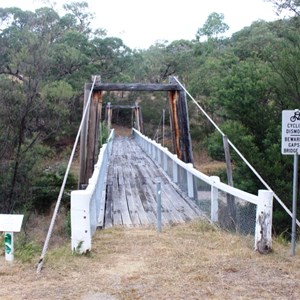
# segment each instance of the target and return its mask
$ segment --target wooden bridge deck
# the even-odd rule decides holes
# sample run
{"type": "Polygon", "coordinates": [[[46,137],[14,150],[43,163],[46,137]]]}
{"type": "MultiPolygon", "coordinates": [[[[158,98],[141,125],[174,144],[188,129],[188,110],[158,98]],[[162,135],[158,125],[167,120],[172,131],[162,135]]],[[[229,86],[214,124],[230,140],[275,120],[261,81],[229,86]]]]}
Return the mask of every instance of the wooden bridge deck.
{"type": "Polygon", "coordinates": [[[107,194],[105,211],[104,226],[106,228],[114,226],[147,226],[156,224],[157,217],[156,188],[158,180],[161,182],[162,222],[162,224],[172,224],[184,222],[197,218],[199,218],[203,215],[196,205],[187,197],[183,195],[179,189],[172,183],[162,170],[142,150],[136,143],[132,137],[116,136],[113,143],[112,156],[110,162],[107,180],[107,194]]]}

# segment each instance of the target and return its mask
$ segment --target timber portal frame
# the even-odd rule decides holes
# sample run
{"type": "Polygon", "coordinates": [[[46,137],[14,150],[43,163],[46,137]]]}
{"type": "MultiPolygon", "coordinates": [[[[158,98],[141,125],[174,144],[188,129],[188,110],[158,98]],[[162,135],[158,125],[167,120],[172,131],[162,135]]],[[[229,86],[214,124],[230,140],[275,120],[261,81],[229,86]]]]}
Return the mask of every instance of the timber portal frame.
{"type": "MultiPolygon", "coordinates": [[[[92,174],[97,158],[99,150],[99,134],[103,101],[103,91],[146,91],[150,92],[165,91],[167,92],[170,110],[173,148],[179,159],[187,163],[193,163],[192,147],[189,124],[188,109],[187,105],[186,94],[182,87],[179,85],[174,77],[169,77],[169,84],[149,83],[101,83],[100,76],[96,76],[96,79],[92,93],[92,102],[91,100],[88,116],[83,124],[80,140],[80,162],[79,185],[80,189],[84,188],[92,174]]],[[[84,89],[84,108],[88,100],[89,93],[92,87],[92,83],[86,83],[84,89]]]]}

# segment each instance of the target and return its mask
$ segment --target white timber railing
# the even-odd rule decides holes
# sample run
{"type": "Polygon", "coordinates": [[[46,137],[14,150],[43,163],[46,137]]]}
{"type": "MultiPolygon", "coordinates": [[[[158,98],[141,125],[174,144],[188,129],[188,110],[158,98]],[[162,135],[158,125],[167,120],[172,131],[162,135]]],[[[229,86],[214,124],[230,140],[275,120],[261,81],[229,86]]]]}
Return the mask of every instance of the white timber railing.
{"type": "Polygon", "coordinates": [[[219,177],[215,176],[208,176],[195,169],[191,163],[185,163],[178,158],[177,155],[172,153],[166,148],[145,136],[133,128],[133,135],[138,145],[151,157],[153,161],[163,169],[173,182],[177,184],[183,192],[185,192],[189,198],[193,199],[203,211],[207,214],[211,221],[220,223],[223,227],[232,228],[243,233],[254,235],[254,248],[261,253],[268,253],[272,248],[272,221],[273,199],[273,192],[268,190],[259,190],[257,195],[246,192],[221,182],[219,177]],[[253,220],[251,222],[251,215],[253,220]]]}
{"type": "Polygon", "coordinates": [[[78,253],[85,253],[91,250],[92,244],[92,237],[98,227],[102,227],[103,225],[105,204],[106,186],[106,177],[112,148],[112,144],[114,136],[114,130],[112,130],[106,144],[103,144],[100,150],[97,163],[94,167],[93,173],[85,190],[77,190],[71,192],[71,243],[72,251],[78,253]]]}

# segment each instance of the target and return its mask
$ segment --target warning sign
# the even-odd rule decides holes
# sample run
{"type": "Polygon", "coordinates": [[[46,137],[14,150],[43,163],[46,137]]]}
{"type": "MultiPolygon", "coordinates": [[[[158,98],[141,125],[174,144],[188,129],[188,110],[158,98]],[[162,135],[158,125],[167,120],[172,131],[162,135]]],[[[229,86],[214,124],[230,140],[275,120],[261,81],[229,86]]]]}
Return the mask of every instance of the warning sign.
{"type": "Polygon", "coordinates": [[[286,110],[282,111],[282,145],[281,149],[282,154],[287,155],[292,155],[297,153],[300,154],[300,110],[286,110]]]}

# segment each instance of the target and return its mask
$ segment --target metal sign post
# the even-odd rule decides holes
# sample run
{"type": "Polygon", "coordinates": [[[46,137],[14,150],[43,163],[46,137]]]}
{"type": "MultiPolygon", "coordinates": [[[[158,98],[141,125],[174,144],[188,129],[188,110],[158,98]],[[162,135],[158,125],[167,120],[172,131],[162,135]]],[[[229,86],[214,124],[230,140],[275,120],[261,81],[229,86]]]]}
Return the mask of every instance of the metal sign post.
{"type": "Polygon", "coordinates": [[[293,210],[292,227],[291,246],[291,255],[293,256],[295,255],[296,237],[296,229],[297,209],[297,203],[298,183],[298,154],[297,152],[294,156],[294,165],[293,184],[293,210]]]}
{"type": "Polygon", "coordinates": [[[293,181],[293,214],[292,223],[291,246],[291,255],[293,256],[295,255],[296,237],[296,231],[297,209],[298,185],[298,155],[300,151],[300,110],[283,110],[282,113],[282,145],[281,150],[282,154],[287,155],[294,155],[293,181]]]}

